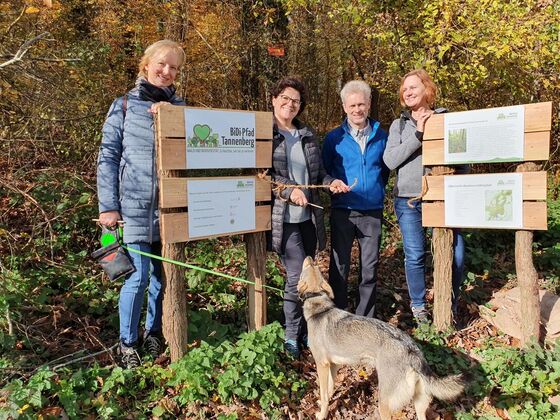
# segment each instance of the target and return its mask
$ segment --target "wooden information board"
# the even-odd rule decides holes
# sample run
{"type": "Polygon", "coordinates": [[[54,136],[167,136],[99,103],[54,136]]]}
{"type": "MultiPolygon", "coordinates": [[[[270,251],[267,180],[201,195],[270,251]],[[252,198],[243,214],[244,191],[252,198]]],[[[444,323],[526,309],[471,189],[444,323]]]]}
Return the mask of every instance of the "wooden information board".
{"type": "MultiPolygon", "coordinates": [[[[532,161],[547,160],[549,156],[552,109],[552,102],[539,103],[524,105],[525,114],[524,161],[532,161]]],[[[523,173],[523,229],[532,230],[547,230],[547,210],[546,199],[547,185],[545,172],[523,173]]],[[[422,215],[423,225],[427,227],[453,227],[446,224],[445,219],[444,204],[445,200],[443,184],[445,176],[425,176],[424,182],[428,189],[423,196],[422,215]]],[[[423,166],[449,165],[444,162],[444,122],[445,114],[432,115],[427,122],[422,145],[422,151],[423,166]]]]}
{"type": "MultiPolygon", "coordinates": [[[[184,110],[190,108],[179,106],[163,106],[158,114],[157,134],[158,142],[158,166],[160,185],[160,227],[162,241],[168,243],[186,242],[192,240],[188,234],[188,194],[187,187],[188,177],[179,177],[177,170],[188,170],[187,161],[186,136],[184,110]]],[[[272,113],[265,112],[235,111],[255,114],[256,156],[256,168],[268,169],[272,166],[272,113]]],[[[256,226],[254,230],[229,233],[225,235],[210,235],[202,237],[196,237],[196,240],[218,236],[227,236],[237,234],[270,230],[271,226],[271,184],[255,177],[256,188],[255,207],[256,226]]],[[[198,177],[190,179],[220,179],[220,177],[205,178],[198,177]]],[[[192,174],[194,170],[187,172],[192,174]]]]}
{"type": "MultiPolygon", "coordinates": [[[[264,232],[271,229],[271,184],[257,176],[257,169],[269,169],[272,165],[272,133],[273,122],[272,113],[243,111],[220,110],[219,125],[230,120],[223,118],[230,112],[238,115],[237,120],[251,120],[251,129],[244,131],[228,126],[234,144],[237,134],[250,132],[251,162],[244,167],[242,175],[232,177],[218,176],[209,178],[207,168],[211,168],[212,173],[221,171],[219,165],[238,166],[238,162],[224,157],[225,153],[216,157],[215,163],[212,153],[231,144],[230,138],[220,140],[219,134],[210,135],[210,125],[196,123],[193,128],[197,140],[211,139],[204,144],[204,162],[200,160],[200,154],[195,154],[191,137],[191,149],[188,148],[186,126],[191,126],[195,119],[186,124],[185,114],[201,116],[208,109],[163,105],[155,116],[157,152],[156,158],[159,186],[160,233],[162,244],[162,257],[173,260],[183,261],[185,257],[185,242],[209,237],[245,234],[247,254],[247,275],[252,284],[248,285],[249,329],[258,329],[266,324],[266,294],[264,289],[266,273],[266,244],[264,232]],[[255,209],[254,222],[252,217],[244,219],[247,223],[232,226],[255,226],[255,229],[235,232],[228,231],[222,235],[224,223],[214,225],[213,234],[205,236],[207,226],[203,223],[196,226],[196,232],[202,233],[194,238],[189,238],[189,194],[188,187],[190,180],[193,194],[216,194],[215,190],[209,191],[205,188],[216,188],[220,180],[224,180],[223,184],[229,186],[220,192],[230,198],[229,211],[233,211],[232,199],[243,200],[246,205],[245,195],[237,195],[228,188],[234,178],[233,185],[252,185],[248,189],[251,197],[254,190],[255,203],[248,206],[239,206],[237,217],[243,218],[245,208],[255,209]],[[252,114],[251,118],[239,117],[240,112],[252,114]],[[197,167],[189,169],[188,162],[197,167]]],[[[187,316],[184,268],[164,261],[163,266],[164,301],[163,308],[163,334],[169,346],[172,362],[179,359],[187,352],[187,316]]],[[[206,218],[211,211],[226,209],[226,204],[220,209],[222,195],[209,201],[208,209],[202,209],[206,218]]],[[[242,135],[240,143],[247,143],[242,135]]],[[[191,203],[191,208],[196,208],[197,203],[191,203]]],[[[235,216],[231,215],[231,221],[235,223],[235,216]]],[[[235,149],[240,150],[245,144],[235,149]]],[[[203,200],[195,200],[200,204],[203,200]]]]}

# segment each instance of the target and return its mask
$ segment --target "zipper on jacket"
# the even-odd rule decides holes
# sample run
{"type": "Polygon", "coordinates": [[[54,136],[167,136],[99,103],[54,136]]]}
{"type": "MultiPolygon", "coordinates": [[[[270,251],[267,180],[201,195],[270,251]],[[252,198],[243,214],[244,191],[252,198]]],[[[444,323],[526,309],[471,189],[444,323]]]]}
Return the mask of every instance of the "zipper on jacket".
{"type": "MultiPolygon", "coordinates": [[[[367,195],[367,186],[366,167],[366,149],[364,149],[364,152],[362,156],[362,177],[364,185],[364,193],[367,195]]],[[[367,200],[367,196],[366,197],[366,202],[367,200]]],[[[367,149],[367,145],[366,143],[366,147],[367,149]]]]}
{"type": "MultiPolygon", "coordinates": [[[[152,176],[151,195],[150,210],[148,216],[148,228],[149,226],[148,235],[148,242],[151,243],[153,242],[153,218],[155,199],[156,190],[155,186],[157,182],[157,178],[155,168],[155,150],[156,134],[153,129],[153,135],[154,135],[153,139],[152,152],[152,176]]],[[[152,129],[154,125],[152,121],[152,129]]]]}

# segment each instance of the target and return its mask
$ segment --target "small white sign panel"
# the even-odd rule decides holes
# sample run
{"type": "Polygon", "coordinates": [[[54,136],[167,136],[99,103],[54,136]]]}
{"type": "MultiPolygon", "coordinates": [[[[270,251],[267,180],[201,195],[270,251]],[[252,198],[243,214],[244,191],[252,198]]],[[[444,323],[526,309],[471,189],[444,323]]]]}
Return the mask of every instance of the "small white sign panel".
{"type": "Polygon", "coordinates": [[[224,111],[201,109],[193,109],[185,108],[186,140],[187,141],[186,154],[188,169],[232,168],[255,168],[256,159],[255,114],[250,112],[224,111]]]}
{"type": "Polygon", "coordinates": [[[256,226],[255,213],[255,180],[252,176],[248,178],[216,179],[195,180],[191,179],[187,181],[188,211],[188,232],[189,238],[215,236],[237,232],[254,230],[256,226]]]}
{"type": "Polygon", "coordinates": [[[523,228],[522,173],[508,173],[506,174],[462,175],[444,176],[445,212],[445,226],[456,227],[509,228],[523,228]]]}
{"type": "Polygon", "coordinates": [[[518,106],[505,107],[444,114],[444,159],[446,164],[506,162],[523,161],[524,153],[524,106],[518,106]]]}

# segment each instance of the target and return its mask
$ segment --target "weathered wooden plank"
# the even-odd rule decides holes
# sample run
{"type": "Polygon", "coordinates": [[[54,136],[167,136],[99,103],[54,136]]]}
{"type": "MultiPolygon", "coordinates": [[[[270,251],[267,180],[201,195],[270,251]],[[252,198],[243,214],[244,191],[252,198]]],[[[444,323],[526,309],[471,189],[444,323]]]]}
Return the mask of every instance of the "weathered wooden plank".
{"type": "Polygon", "coordinates": [[[184,109],[198,109],[215,110],[227,112],[242,112],[255,114],[255,135],[257,139],[266,139],[271,140],[273,137],[272,129],[273,125],[272,113],[260,111],[246,111],[211,108],[198,108],[182,106],[165,106],[160,109],[157,116],[159,126],[161,127],[160,138],[180,138],[185,139],[186,135],[185,130],[185,126],[184,109]]]}
{"type": "MultiPolygon", "coordinates": [[[[523,230],[547,230],[547,205],[546,201],[535,202],[525,201],[523,204],[523,230]]],[[[438,202],[424,202],[422,205],[422,224],[426,227],[454,227],[445,225],[445,210],[444,203],[440,201],[438,202]]],[[[487,227],[472,227],[472,229],[494,229],[487,227]]],[[[509,230],[518,230],[517,228],[507,229],[509,230]]],[[[506,229],[502,227],[497,228],[498,229],[506,229]]]]}
{"type": "MultiPolygon", "coordinates": [[[[523,190],[523,200],[546,200],[547,196],[547,175],[545,171],[538,172],[523,172],[523,182],[522,186],[523,190]]],[[[423,201],[444,201],[445,197],[444,188],[444,176],[426,176],[425,179],[427,183],[428,191],[423,197],[423,201]]],[[[464,176],[475,177],[479,175],[454,175],[454,177],[459,177],[464,176]]]]}
{"type": "Polygon", "coordinates": [[[162,214],[160,217],[160,229],[162,241],[170,243],[186,242],[192,240],[198,240],[208,238],[223,236],[228,236],[252,232],[266,231],[271,229],[271,205],[256,206],[256,227],[254,230],[235,232],[219,235],[215,235],[204,237],[189,238],[188,233],[188,212],[162,214]]]}
{"type": "MultiPolygon", "coordinates": [[[[549,156],[550,142],[550,131],[542,131],[536,132],[525,133],[524,138],[524,161],[548,160],[549,156]]],[[[424,166],[443,165],[444,164],[444,139],[434,139],[429,141],[424,141],[422,145],[422,163],[424,166]]]]}
{"type": "MultiPolygon", "coordinates": [[[[532,132],[550,131],[552,123],[552,102],[540,102],[542,103],[526,104],[524,105],[525,113],[525,122],[524,133],[532,132]]],[[[438,114],[430,117],[426,122],[423,140],[436,140],[444,138],[444,114],[438,114]]]]}
{"type": "MultiPolygon", "coordinates": [[[[183,169],[190,169],[187,167],[186,146],[186,141],[183,139],[174,139],[164,138],[159,142],[158,149],[158,166],[160,170],[183,169]]],[[[272,141],[256,141],[256,147],[255,168],[270,168],[272,165],[272,141]]]]}
{"type": "MultiPolygon", "coordinates": [[[[162,178],[160,181],[160,208],[165,209],[167,208],[188,207],[188,189],[187,187],[189,179],[195,180],[244,179],[255,179],[255,201],[271,201],[271,184],[266,180],[261,179],[257,177],[239,177],[208,177],[186,178],[162,178]]],[[[270,176],[266,178],[270,181],[270,176]]]]}
{"type": "Polygon", "coordinates": [[[524,138],[524,161],[533,161],[548,160],[550,156],[550,131],[541,131],[537,132],[526,132],[524,138]]]}

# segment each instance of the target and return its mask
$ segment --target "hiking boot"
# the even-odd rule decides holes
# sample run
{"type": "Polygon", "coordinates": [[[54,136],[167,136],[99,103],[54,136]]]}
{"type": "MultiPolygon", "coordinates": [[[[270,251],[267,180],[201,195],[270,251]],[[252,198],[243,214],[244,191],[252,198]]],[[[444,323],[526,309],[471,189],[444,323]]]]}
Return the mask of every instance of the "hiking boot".
{"type": "Polygon", "coordinates": [[[423,307],[412,307],[412,312],[414,319],[418,325],[423,324],[430,323],[428,311],[423,307]]]}
{"type": "Polygon", "coordinates": [[[295,359],[299,359],[300,355],[300,351],[296,340],[290,339],[284,341],[284,351],[295,359]]]}
{"type": "Polygon", "coordinates": [[[121,359],[121,365],[126,369],[133,369],[141,365],[141,360],[136,347],[134,346],[128,346],[123,343],[121,343],[119,347],[120,351],[121,359]]]}
{"type": "Polygon", "coordinates": [[[163,342],[162,338],[158,335],[150,333],[145,337],[143,344],[143,349],[145,354],[147,354],[154,359],[156,359],[160,356],[163,351],[163,342]]]}

